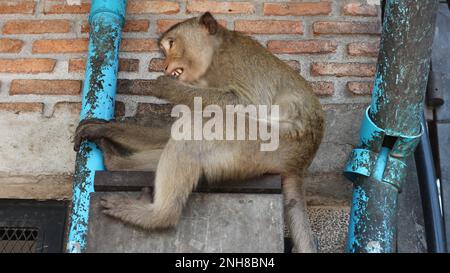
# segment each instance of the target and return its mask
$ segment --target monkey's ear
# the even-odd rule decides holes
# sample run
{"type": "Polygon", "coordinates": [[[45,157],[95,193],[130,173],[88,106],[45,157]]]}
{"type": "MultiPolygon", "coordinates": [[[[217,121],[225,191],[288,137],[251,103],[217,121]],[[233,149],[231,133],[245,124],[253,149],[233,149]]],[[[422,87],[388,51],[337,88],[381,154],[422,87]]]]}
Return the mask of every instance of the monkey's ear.
{"type": "Polygon", "coordinates": [[[206,27],[207,31],[208,29],[209,34],[213,35],[216,34],[216,33],[218,29],[218,23],[215,18],[214,18],[210,12],[205,12],[200,18],[200,24],[201,24],[206,27]]]}

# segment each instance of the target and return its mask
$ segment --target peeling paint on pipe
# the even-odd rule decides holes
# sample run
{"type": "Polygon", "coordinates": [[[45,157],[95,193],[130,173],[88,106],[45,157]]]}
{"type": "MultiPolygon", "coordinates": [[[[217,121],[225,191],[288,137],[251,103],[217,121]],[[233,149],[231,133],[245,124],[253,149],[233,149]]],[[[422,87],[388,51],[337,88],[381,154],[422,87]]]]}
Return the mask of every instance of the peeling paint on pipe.
{"type": "Polygon", "coordinates": [[[347,245],[347,252],[362,252],[369,253],[396,252],[397,198],[406,174],[406,158],[413,153],[423,131],[420,120],[423,112],[423,102],[427,81],[438,1],[432,0],[388,0],[385,5],[383,27],[372,101],[364,116],[360,131],[360,144],[351,154],[344,173],[354,184],[347,245]]]}
{"type": "MultiPolygon", "coordinates": [[[[80,115],[80,120],[94,118],[98,119],[111,120],[114,115],[114,111],[118,65],[119,46],[121,38],[121,32],[125,20],[126,0],[92,0],[89,19],[90,27],[90,37],[85,77],[82,95],[82,109],[80,115]]],[[[90,194],[94,191],[94,179],[95,171],[104,169],[103,159],[101,151],[94,143],[83,141],[76,158],[76,162],[73,186],[73,192],[69,234],[66,251],[70,253],[81,253],[86,249],[86,242],[88,222],[90,194]]]]}

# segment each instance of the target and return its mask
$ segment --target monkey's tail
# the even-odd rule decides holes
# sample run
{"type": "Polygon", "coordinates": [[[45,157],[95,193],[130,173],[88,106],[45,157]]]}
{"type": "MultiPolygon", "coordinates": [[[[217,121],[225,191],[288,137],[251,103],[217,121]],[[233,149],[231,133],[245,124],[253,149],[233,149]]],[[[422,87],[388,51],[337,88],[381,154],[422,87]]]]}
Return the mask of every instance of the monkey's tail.
{"type": "Polygon", "coordinates": [[[287,175],[282,175],[283,181],[283,191],[285,203],[284,210],[292,240],[294,247],[293,252],[310,253],[317,252],[317,248],[314,239],[306,209],[306,201],[303,192],[303,180],[301,175],[294,175],[291,174],[287,175]]]}

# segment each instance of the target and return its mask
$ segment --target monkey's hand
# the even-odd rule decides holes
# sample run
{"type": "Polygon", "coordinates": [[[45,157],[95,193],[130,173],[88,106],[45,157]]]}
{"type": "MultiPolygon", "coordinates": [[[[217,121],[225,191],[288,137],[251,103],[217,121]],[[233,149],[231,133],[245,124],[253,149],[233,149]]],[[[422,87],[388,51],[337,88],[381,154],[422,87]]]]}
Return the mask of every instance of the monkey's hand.
{"type": "Polygon", "coordinates": [[[184,104],[192,107],[195,98],[199,97],[202,98],[204,105],[209,105],[213,104],[222,106],[229,105],[235,105],[241,102],[231,87],[221,88],[201,87],[182,82],[169,76],[162,76],[157,78],[155,82],[156,96],[160,98],[165,99],[175,104],[184,104]]]}
{"type": "Polygon", "coordinates": [[[179,90],[182,85],[182,82],[181,82],[174,77],[172,76],[161,76],[156,79],[154,83],[155,87],[154,94],[156,97],[166,99],[170,99],[172,92],[177,92],[174,90],[179,90]]]}
{"type": "Polygon", "coordinates": [[[99,126],[100,126],[109,122],[109,121],[101,119],[86,119],[82,121],[81,121],[78,126],[75,132],[75,135],[73,140],[74,146],[74,151],[78,152],[79,151],[82,140],[87,139],[93,140],[100,137],[98,134],[98,130],[99,126]]]}
{"type": "Polygon", "coordinates": [[[148,200],[138,199],[129,196],[123,193],[119,193],[117,194],[110,194],[101,198],[101,205],[103,208],[103,213],[118,219],[128,222],[128,217],[133,217],[135,212],[140,210],[143,207],[147,207],[151,204],[148,200]]]}

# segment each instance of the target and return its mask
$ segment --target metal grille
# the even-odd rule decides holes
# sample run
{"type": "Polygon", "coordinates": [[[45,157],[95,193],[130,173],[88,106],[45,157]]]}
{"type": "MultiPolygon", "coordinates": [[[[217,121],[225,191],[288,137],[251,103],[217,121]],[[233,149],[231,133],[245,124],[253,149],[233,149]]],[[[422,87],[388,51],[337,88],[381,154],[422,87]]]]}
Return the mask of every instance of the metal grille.
{"type": "Polygon", "coordinates": [[[37,253],[38,230],[37,228],[23,227],[0,227],[0,253],[37,253]]]}

